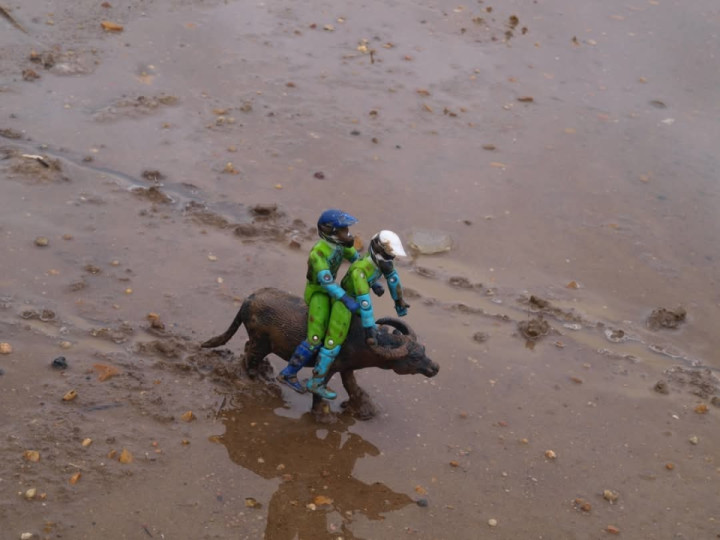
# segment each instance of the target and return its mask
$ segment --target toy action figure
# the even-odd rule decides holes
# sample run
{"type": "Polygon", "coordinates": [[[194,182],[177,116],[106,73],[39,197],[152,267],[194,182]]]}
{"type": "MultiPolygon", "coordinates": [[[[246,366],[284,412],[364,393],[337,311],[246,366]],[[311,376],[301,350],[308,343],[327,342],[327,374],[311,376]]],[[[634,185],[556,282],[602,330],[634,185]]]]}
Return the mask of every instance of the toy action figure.
{"type": "Polygon", "coordinates": [[[349,232],[349,227],[357,222],[356,218],[340,210],[330,209],[322,213],[317,224],[319,240],[311,249],[308,260],[307,280],[304,297],[308,310],[307,337],[295,350],[287,365],[278,376],[278,380],[299,393],[305,393],[305,387],[297,380],[297,373],[305,366],[311,363],[325,337],[333,304],[342,305],[348,312],[356,312],[359,308],[358,303],[335,282],[338,270],[343,260],[353,262],[360,258],[354,246],[354,238],[349,232]]]}
{"type": "MultiPolygon", "coordinates": [[[[393,231],[383,230],[372,237],[366,256],[352,263],[341,283],[342,289],[357,300],[362,324],[365,330],[366,342],[373,345],[377,342],[377,332],[371,299],[369,293],[371,288],[379,297],[385,292],[378,280],[381,275],[386,278],[391,296],[395,302],[395,309],[398,316],[406,316],[409,306],[403,299],[401,283],[393,264],[393,258],[406,255],[399,237],[393,231]]],[[[331,365],[339,353],[348,333],[354,310],[345,302],[333,302],[330,318],[323,346],[319,351],[317,364],[313,370],[313,377],[307,381],[307,389],[325,399],[335,399],[336,393],[325,387],[324,379],[331,365]]]]}

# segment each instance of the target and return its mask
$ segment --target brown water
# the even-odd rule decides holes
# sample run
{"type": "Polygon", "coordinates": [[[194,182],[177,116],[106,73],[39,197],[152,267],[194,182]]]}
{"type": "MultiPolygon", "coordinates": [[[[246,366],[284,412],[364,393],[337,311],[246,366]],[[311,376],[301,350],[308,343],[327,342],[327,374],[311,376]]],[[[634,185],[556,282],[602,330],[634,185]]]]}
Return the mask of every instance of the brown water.
{"type": "MultiPolygon", "coordinates": [[[[0,356],[0,453],[0,537],[13,539],[28,531],[40,538],[508,538],[596,539],[618,532],[626,538],[714,538],[719,533],[718,379],[702,366],[719,369],[718,306],[720,105],[717,99],[720,7],[708,0],[581,3],[564,0],[462,4],[396,1],[380,3],[191,1],[59,2],[28,1],[4,6],[27,33],[0,19],[0,338],[13,352],[0,356]],[[433,230],[453,238],[450,252],[414,256],[398,265],[412,305],[407,319],[442,369],[433,380],[370,370],[357,375],[382,414],[364,423],[340,414],[336,424],[319,424],[308,414],[310,399],[238,374],[244,331],[228,344],[235,356],[202,355],[198,343],[226,329],[243,298],[260,287],[275,286],[301,294],[314,220],[327,207],[340,207],[360,218],[354,231],[366,240],[379,229],[393,229],[408,243],[414,230],[433,230]],[[658,308],[687,310],[677,329],[649,329],[647,319],[658,308]],[[543,315],[549,334],[527,343],[520,330],[543,315]],[[121,373],[102,382],[93,364],[112,365],[121,373]],[[267,220],[255,215],[253,207],[277,204],[267,220]],[[71,365],[65,372],[48,367],[61,354],[71,365]],[[123,32],[105,32],[101,20],[123,24],[123,32]],[[158,314],[165,330],[150,328],[149,313],[158,314]],[[37,463],[22,459],[28,448],[41,452],[37,463]],[[133,454],[133,463],[117,462],[123,447],[133,454]],[[68,403],[60,398],[73,387],[79,396],[68,403]],[[653,390],[658,381],[668,384],[669,395],[653,390]],[[603,489],[620,495],[614,503],[603,498],[603,489]],[[192,409],[195,422],[181,420],[192,409]]],[[[378,315],[393,314],[391,300],[375,300],[378,315]]]]}

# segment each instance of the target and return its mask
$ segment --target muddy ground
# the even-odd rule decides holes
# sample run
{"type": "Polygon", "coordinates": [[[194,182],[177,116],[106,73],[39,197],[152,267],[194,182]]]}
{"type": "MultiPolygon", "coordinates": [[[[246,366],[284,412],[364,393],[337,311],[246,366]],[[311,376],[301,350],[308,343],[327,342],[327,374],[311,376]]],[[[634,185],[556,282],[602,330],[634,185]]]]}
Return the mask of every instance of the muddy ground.
{"type": "MultiPolygon", "coordinates": [[[[717,68],[719,9],[714,0],[477,2],[472,4],[395,1],[339,5],[328,1],[259,3],[189,0],[24,2],[0,1],[7,14],[0,23],[0,538],[347,539],[599,539],[702,539],[720,537],[720,406],[718,314],[720,72],[717,68]],[[244,330],[220,350],[199,349],[200,343],[224,330],[249,292],[270,285],[300,294],[318,213],[335,205],[359,217],[355,233],[365,241],[382,227],[397,231],[413,255],[397,265],[411,305],[408,320],[441,368],[434,379],[368,369],[357,377],[381,412],[366,422],[344,415],[338,401],[330,404],[337,422],[321,424],[310,412],[310,399],[266,381],[251,380],[241,366],[244,330]],[[425,254],[437,242],[450,250],[425,254]]],[[[393,315],[388,295],[375,301],[377,315],[393,315]]]]}

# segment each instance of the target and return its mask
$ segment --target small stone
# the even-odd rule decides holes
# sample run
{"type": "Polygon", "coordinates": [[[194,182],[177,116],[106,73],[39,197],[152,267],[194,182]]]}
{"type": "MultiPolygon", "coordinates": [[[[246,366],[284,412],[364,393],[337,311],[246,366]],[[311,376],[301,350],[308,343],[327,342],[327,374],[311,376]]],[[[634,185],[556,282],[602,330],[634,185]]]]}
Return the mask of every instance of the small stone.
{"type": "Polygon", "coordinates": [[[35,238],[34,242],[36,246],[41,247],[47,247],[49,244],[49,239],[46,237],[40,236],[35,238]]]}
{"type": "Polygon", "coordinates": [[[185,421],[186,422],[190,422],[196,419],[196,417],[192,411],[187,411],[181,415],[181,420],[185,421]]]}
{"type": "Polygon", "coordinates": [[[557,457],[556,453],[552,450],[546,450],[545,453],[545,457],[548,459],[553,460],[557,458],[557,457]]]}
{"type": "Polygon", "coordinates": [[[32,540],[34,536],[33,533],[25,532],[20,535],[20,539],[23,540],[32,540]]]}
{"type": "Polygon", "coordinates": [[[592,508],[591,504],[587,501],[581,498],[575,498],[574,503],[575,507],[581,511],[589,513],[592,509],[592,508]]]}
{"type": "Polygon", "coordinates": [[[619,494],[618,493],[607,489],[603,491],[603,498],[608,501],[612,503],[614,503],[619,498],[619,494]]]}
{"type": "Polygon", "coordinates": [[[53,360],[51,364],[52,368],[62,370],[68,369],[68,365],[65,357],[63,356],[59,356],[53,360]]]}
{"type": "Polygon", "coordinates": [[[689,442],[694,445],[698,445],[699,443],[699,437],[697,436],[692,436],[689,438],[689,442]]]}
{"type": "Polygon", "coordinates": [[[616,535],[620,533],[620,529],[617,527],[612,525],[608,525],[606,528],[606,531],[611,534],[616,534],[616,535]]]}
{"type": "Polygon", "coordinates": [[[64,401],[71,401],[77,398],[77,392],[74,388],[65,394],[62,399],[64,401]]]}
{"type": "Polygon", "coordinates": [[[40,459],[40,454],[38,451],[34,450],[26,450],[23,454],[24,459],[31,462],[38,462],[40,459]]]}
{"type": "Polygon", "coordinates": [[[93,442],[91,438],[85,438],[81,443],[83,447],[89,447],[92,443],[93,442]]]}
{"type": "Polygon", "coordinates": [[[5,342],[0,342],[0,354],[4,354],[5,355],[10,354],[14,351],[12,347],[9,343],[5,342]]]}
{"type": "Polygon", "coordinates": [[[497,519],[492,518],[488,520],[488,525],[491,527],[495,527],[499,524],[498,523],[497,519]]]}
{"type": "Polygon", "coordinates": [[[709,410],[707,405],[703,403],[695,407],[694,411],[698,414],[706,414],[709,410]]]}
{"type": "Polygon", "coordinates": [[[133,462],[133,456],[131,452],[124,448],[123,449],[118,459],[119,462],[123,464],[129,464],[133,462]]]}
{"type": "Polygon", "coordinates": [[[429,504],[428,500],[424,498],[421,498],[416,501],[417,506],[422,507],[427,507],[429,504]]]}
{"type": "Polygon", "coordinates": [[[37,489],[35,488],[30,488],[25,492],[24,497],[28,500],[32,500],[36,497],[37,493],[37,489]]]}

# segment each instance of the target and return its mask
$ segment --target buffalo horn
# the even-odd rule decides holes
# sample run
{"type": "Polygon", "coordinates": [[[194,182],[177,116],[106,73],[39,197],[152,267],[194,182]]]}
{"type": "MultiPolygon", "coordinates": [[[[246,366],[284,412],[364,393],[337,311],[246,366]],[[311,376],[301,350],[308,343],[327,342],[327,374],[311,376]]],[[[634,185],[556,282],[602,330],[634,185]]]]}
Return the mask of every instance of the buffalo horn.
{"type": "Polygon", "coordinates": [[[417,336],[413,330],[407,324],[402,321],[398,319],[389,317],[384,317],[386,318],[381,318],[376,321],[376,324],[381,325],[387,325],[397,329],[403,334],[409,336],[413,341],[417,341],[417,336]]]}

